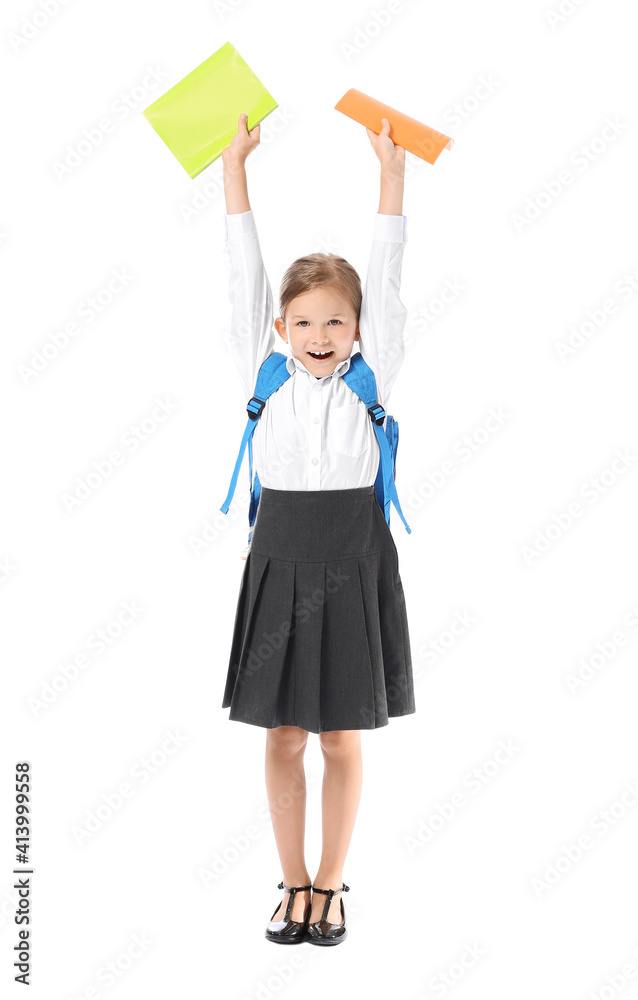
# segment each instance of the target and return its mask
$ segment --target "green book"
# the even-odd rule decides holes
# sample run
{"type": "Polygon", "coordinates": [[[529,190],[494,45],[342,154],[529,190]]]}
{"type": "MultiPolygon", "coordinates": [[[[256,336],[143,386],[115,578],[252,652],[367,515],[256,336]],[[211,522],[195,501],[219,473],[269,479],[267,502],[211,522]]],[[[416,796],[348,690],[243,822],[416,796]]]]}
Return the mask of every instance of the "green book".
{"type": "Polygon", "coordinates": [[[142,113],[190,176],[192,179],[218,158],[224,148],[229,145],[237,131],[239,115],[245,111],[248,116],[246,126],[249,131],[279,106],[230,42],[226,42],[223,46],[149,106],[142,113]]]}

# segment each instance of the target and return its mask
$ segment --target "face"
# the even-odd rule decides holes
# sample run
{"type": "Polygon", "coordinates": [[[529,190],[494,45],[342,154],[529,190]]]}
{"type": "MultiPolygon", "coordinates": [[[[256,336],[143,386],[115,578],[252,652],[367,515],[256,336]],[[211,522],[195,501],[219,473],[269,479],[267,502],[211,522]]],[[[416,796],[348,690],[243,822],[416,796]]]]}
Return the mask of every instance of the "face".
{"type": "Polygon", "coordinates": [[[276,329],[283,340],[290,344],[293,356],[300,360],[312,374],[319,378],[331,374],[339,363],[351,355],[354,341],[359,339],[359,324],[351,304],[337,289],[327,286],[313,289],[298,296],[288,304],[286,323],[280,317],[275,320],[276,329]],[[322,357],[316,356],[328,352],[322,357]]]}

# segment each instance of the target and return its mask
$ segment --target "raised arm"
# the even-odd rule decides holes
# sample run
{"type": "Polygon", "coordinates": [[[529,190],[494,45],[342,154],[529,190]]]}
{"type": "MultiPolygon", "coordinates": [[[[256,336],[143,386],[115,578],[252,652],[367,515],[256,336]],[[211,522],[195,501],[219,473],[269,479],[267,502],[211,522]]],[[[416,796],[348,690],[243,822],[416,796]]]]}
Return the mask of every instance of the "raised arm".
{"type": "Polygon", "coordinates": [[[273,312],[272,294],[262,257],[253,214],[248,198],[245,161],[250,152],[259,144],[259,124],[249,133],[246,127],[246,115],[241,114],[237,134],[222,152],[224,185],[227,213],[225,219],[225,254],[229,287],[229,298],[232,305],[230,332],[231,351],[240,375],[246,400],[252,398],[259,366],[274,349],[273,312]]]}
{"type": "Polygon", "coordinates": [[[227,214],[234,214],[243,213],[250,210],[247,188],[247,181],[245,169],[245,162],[249,154],[260,144],[260,124],[257,124],[249,133],[246,125],[247,115],[243,112],[238,119],[238,130],[228,146],[222,150],[224,188],[227,214]]]}
{"type": "Polygon", "coordinates": [[[382,131],[378,134],[366,127],[366,131],[372,146],[381,163],[379,214],[394,215],[402,215],[402,209],[404,186],[405,148],[395,145],[390,136],[390,127],[388,119],[382,118],[382,131]]]}
{"type": "Polygon", "coordinates": [[[400,284],[403,253],[407,237],[406,218],[402,213],[404,178],[405,148],[395,145],[389,136],[390,127],[385,118],[379,135],[367,128],[368,136],[381,165],[379,210],[374,220],[373,238],[360,314],[360,351],[375,373],[379,400],[385,406],[405,356],[403,333],[407,311],[400,297],[400,284]]]}

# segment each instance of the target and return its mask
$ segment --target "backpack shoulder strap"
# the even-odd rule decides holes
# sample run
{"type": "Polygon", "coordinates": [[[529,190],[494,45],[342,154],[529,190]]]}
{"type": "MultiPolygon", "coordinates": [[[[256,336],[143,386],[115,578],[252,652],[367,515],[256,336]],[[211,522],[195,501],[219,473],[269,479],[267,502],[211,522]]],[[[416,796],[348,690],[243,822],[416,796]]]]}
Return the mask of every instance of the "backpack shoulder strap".
{"type": "Polygon", "coordinates": [[[223,513],[227,513],[234,494],[245,450],[248,444],[250,465],[249,472],[249,481],[251,493],[251,509],[255,508],[252,469],[252,436],[267,400],[291,375],[286,366],[287,357],[280,352],[274,351],[261,363],[257,376],[254,394],[248,402],[246,408],[248,412],[248,420],[242,439],[226,499],[220,509],[223,513]]]}
{"type": "MultiPolygon", "coordinates": [[[[286,366],[287,358],[282,352],[273,351],[260,366],[257,376],[254,395],[249,402],[247,409],[254,400],[264,403],[291,375],[286,366]]],[[[262,404],[259,413],[264,408],[262,404]]]]}
{"type": "Polygon", "coordinates": [[[351,356],[350,365],[343,378],[347,385],[355,392],[368,408],[377,402],[377,392],[376,379],[373,370],[367,363],[359,351],[351,356]]]}
{"type": "Polygon", "coordinates": [[[408,532],[412,532],[408,524],[401,509],[395,484],[396,448],[398,441],[398,423],[388,414],[385,433],[382,426],[387,414],[377,399],[376,379],[373,371],[359,351],[351,356],[351,362],[347,372],[342,376],[345,382],[365,404],[372,421],[380,450],[380,462],[374,491],[389,526],[390,518],[390,504],[393,503],[408,532]]]}

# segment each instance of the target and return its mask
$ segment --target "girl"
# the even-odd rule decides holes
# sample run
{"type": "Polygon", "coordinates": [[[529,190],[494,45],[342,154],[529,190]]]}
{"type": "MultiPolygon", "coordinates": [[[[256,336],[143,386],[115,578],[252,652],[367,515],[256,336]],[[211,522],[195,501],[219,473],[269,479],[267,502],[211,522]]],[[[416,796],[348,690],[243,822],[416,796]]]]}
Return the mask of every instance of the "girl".
{"type": "MultiPolygon", "coordinates": [[[[262,489],[240,588],[223,702],[230,719],[266,728],[266,779],[268,799],[283,876],[284,898],[265,929],[266,939],[279,943],[338,944],[347,936],[342,875],[359,803],[362,779],[360,730],[386,726],[390,718],[415,713],[410,639],[396,546],[374,491],[380,451],[367,408],[344,380],[355,340],[376,377],[378,400],[384,407],[404,358],[403,332],[406,310],[398,295],[406,219],[402,214],[405,150],[394,144],[385,118],[380,134],[366,130],[381,167],[381,192],[364,295],[357,272],[346,260],[333,254],[314,253],[294,261],[284,275],[280,293],[280,315],[273,323],[286,348],[289,378],[267,399],[253,436],[255,467],[262,489]],[[303,760],[309,732],[318,734],[324,758],[322,797],[322,856],[313,884],[304,860],[305,782],[303,760]],[[284,814],[276,803],[292,799],[284,814]]],[[[231,142],[222,152],[226,207],[226,255],[232,311],[231,344],[247,401],[253,396],[259,366],[274,350],[272,297],[247,192],[245,159],[260,142],[260,125],[247,132],[245,113],[231,142]]]]}

